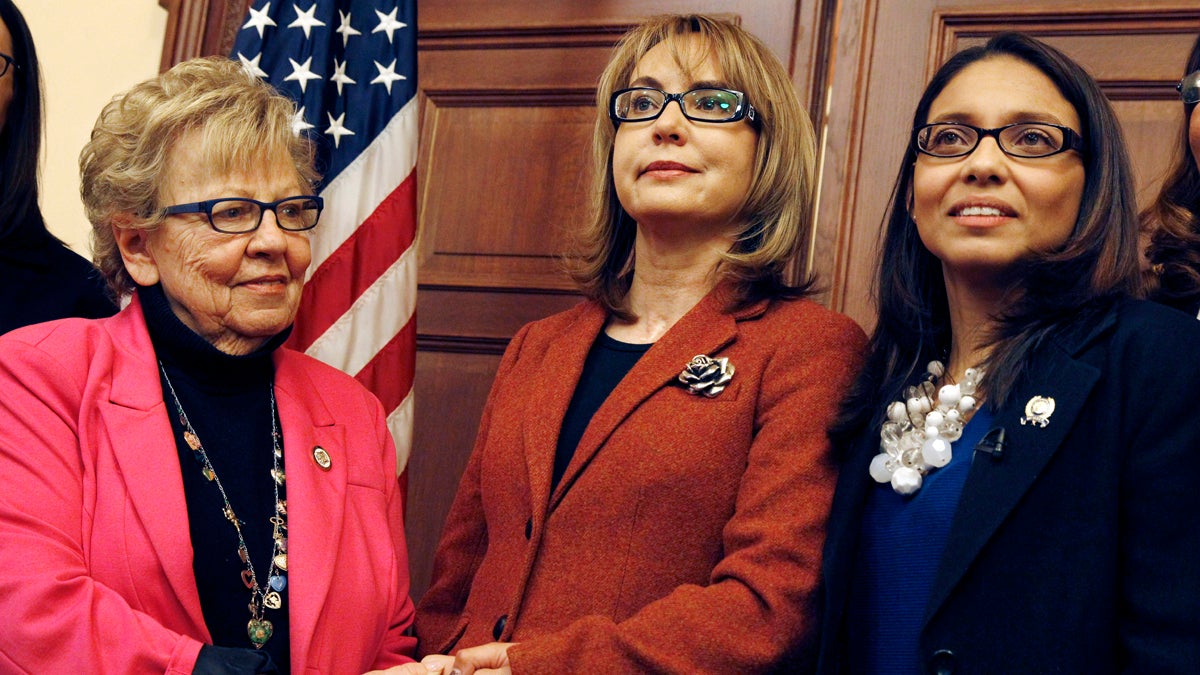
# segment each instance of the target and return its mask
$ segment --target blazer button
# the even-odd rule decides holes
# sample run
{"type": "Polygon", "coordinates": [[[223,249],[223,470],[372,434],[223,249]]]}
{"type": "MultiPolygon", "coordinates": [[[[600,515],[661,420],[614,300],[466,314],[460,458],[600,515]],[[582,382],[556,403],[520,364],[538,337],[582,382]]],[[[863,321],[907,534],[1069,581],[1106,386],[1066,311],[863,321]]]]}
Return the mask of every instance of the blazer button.
{"type": "Polygon", "coordinates": [[[493,629],[493,638],[498,641],[503,633],[507,622],[507,615],[501,615],[496,622],[493,629]]]}
{"type": "Polygon", "coordinates": [[[942,649],[934,652],[930,660],[930,670],[936,675],[952,675],[955,670],[956,661],[954,653],[950,650],[946,649],[942,649]]]}
{"type": "Polygon", "coordinates": [[[524,535],[527,540],[531,540],[532,531],[533,527],[532,518],[531,518],[526,521],[524,529],[524,535]]]}

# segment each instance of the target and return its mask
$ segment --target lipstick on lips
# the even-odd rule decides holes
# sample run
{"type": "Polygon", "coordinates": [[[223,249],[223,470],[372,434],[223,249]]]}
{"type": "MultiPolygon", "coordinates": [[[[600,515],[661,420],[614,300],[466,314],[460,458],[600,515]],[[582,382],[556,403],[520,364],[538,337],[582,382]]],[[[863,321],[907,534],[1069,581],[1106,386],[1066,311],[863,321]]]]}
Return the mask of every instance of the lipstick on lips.
{"type": "Polygon", "coordinates": [[[686,165],[677,162],[665,161],[655,161],[646,166],[642,172],[643,175],[647,173],[668,174],[695,173],[696,170],[686,165]]]}
{"type": "Polygon", "coordinates": [[[1002,201],[990,199],[970,199],[958,202],[951,208],[949,215],[962,225],[970,227],[989,227],[999,225],[1018,215],[1012,207],[1002,201]]]}

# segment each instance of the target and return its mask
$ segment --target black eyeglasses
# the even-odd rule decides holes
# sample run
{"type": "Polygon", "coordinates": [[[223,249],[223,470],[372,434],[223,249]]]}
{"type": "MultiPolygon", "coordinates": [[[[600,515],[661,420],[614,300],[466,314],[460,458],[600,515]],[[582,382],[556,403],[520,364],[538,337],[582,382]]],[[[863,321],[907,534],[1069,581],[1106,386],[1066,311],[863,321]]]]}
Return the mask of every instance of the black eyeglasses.
{"type": "Polygon", "coordinates": [[[685,118],[695,121],[713,123],[726,123],[738,121],[744,118],[753,124],[757,122],[757,111],[746,99],[745,94],[739,91],[717,88],[697,88],[686,92],[672,94],[655,88],[645,87],[637,87],[615,91],[610,98],[609,114],[614,123],[650,121],[659,118],[670,101],[677,101],[685,118]]]}
{"type": "Polygon", "coordinates": [[[323,208],[323,200],[320,196],[303,195],[289,197],[272,202],[263,202],[246,198],[219,198],[167,207],[161,212],[165,215],[204,213],[211,227],[218,232],[233,234],[253,232],[260,226],[264,211],[273,211],[279,228],[290,231],[302,231],[311,229],[316,226],[323,208]]]}
{"type": "Polygon", "coordinates": [[[1001,150],[1009,156],[1023,158],[1040,158],[1054,155],[1070,150],[1082,151],[1083,143],[1079,134],[1067,127],[1046,123],[1021,122],[990,129],[986,129],[960,123],[937,123],[924,125],[914,130],[912,143],[915,150],[926,155],[942,158],[953,158],[969,155],[977,148],[982,138],[989,136],[995,138],[1001,150]]]}
{"type": "Polygon", "coordinates": [[[1177,91],[1179,92],[1184,103],[1189,105],[1200,103],[1200,69],[1184,77],[1176,86],[1177,91]]]}
{"type": "Polygon", "coordinates": [[[3,60],[0,64],[0,77],[2,77],[9,71],[10,67],[15,68],[17,67],[15,59],[10,55],[0,52],[0,60],[3,60]]]}

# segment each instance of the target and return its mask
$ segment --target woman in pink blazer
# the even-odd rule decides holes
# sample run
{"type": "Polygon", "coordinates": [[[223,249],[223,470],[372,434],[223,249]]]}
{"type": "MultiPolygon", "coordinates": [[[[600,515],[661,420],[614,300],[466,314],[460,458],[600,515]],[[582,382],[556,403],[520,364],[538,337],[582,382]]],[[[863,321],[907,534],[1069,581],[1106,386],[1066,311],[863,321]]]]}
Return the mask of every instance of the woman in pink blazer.
{"type": "Polygon", "coordinates": [[[116,98],[105,108],[81,157],[83,196],[93,226],[97,262],[116,292],[133,296],[116,317],[92,321],[71,319],[19,329],[0,339],[0,599],[0,672],[67,673],[358,673],[409,662],[414,640],[404,635],[413,616],[394,452],[379,403],[350,377],[282,346],[293,320],[310,255],[308,231],[318,224],[322,207],[309,142],[291,132],[294,104],[225,58],[188,61],[116,98]]]}
{"type": "Polygon", "coordinates": [[[586,236],[579,277],[589,300],[576,308],[522,328],[502,360],[471,456],[438,547],[433,582],[418,609],[415,626],[423,653],[458,655],[426,659],[461,672],[754,673],[794,667],[814,629],[811,606],[834,479],[825,429],[858,364],[865,335],[851,321],[806,300],[811,281],[794,282],[786,267],[809,238],[815,138],[785,70],[763,44],[729,21],[695,15],[653,19],[624,37],[601,79],[595,140],[597,215],[586,236]]]}

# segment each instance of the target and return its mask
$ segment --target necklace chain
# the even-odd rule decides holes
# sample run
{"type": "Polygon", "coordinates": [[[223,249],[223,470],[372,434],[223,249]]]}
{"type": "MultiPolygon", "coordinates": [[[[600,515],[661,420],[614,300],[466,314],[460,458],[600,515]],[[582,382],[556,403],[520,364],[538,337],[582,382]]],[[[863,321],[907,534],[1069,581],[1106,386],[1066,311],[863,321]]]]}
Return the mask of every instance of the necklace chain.
{"type": "Polygon", "coordinates": [[[222,515],[235,529],[238,540],[238,554],[245,567],[241,575],[242,583],[252,592],[249,607],[251,618],[247,625],[247,635],[257,650],[272,637],[274,628],[272,622],[264,618],[265,609],[281,609],[282,596],[287,584],[287,503],[279,497],[280,487],[285,484],[286,476],[280,465],[283,455],[277,421],[273,382],[269,388],[273,453],[273,467],[270,473],[274,490],[274,514],[271,518],[273,547],[267,583],[260,586],[242,530],[242,521],[238,519],[223,485],[187,415],[161,361],[159,366],[184,430],[184,439],[206,479],[216,485],[223,502],[222,515]]]}
{"type": "Polygon", "coordinates": [[[890,403],[887,408],[887,418],[881,428],[880,452],[870,463],[870,476],[879,483],[889,483],[896,492],[902,495],[911,495],[921,488],[924,475],[949,463],[952,456],[952,443],[960,438],[968,418],[978,405],[976,394],[984,376],[984,370],[968,367],[961,384],[946,384],[936,391],[934,381],[945,374],[945,367],[939,360],[928,363],[928,371],[918,384],[905,389],[905,400],[890,403]]]}

